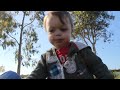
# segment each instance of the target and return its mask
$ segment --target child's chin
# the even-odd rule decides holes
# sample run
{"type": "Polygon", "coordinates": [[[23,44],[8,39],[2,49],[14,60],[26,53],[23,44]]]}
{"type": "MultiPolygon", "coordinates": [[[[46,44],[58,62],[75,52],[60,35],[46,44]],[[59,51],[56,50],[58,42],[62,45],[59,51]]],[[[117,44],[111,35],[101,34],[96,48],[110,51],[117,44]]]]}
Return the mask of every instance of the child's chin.
{"type": "Polygon", "coordinates": [[[59,49],[67,46],[64,44],[60,44],[62,43],[55,45],[54,46],[59,49]]]}

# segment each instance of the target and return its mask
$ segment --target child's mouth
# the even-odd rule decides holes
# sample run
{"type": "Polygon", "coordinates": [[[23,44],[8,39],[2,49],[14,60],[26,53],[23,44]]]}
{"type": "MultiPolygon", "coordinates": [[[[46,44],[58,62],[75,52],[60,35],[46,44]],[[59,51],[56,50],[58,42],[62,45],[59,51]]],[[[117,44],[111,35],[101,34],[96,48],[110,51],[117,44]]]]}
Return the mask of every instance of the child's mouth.
{"type": "Polygon", "coordinates": [[[62,42],[64,40],[62,39],[56,39],[55,41],[58,43],[62,42]]]}

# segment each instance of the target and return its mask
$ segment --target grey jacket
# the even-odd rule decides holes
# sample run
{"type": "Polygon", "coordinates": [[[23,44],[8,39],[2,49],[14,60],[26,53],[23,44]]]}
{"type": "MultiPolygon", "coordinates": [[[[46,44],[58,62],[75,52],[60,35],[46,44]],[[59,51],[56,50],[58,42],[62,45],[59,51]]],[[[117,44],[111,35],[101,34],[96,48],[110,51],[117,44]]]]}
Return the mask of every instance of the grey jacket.
{"type": "Polygon", "coordinates": [[[71,42],[71,44],[67,60],[63,65],[60,63],[55,52],[55,48],[52,48],[45,53],[41,55],[41,59],[38,64],[34,71],[26,78],[29,79],[47,79],[45,78],[52,79],[94,79],[94,75],[97,79],[114,79],[113,75],[111,73],[108,69],[107,67],[102,61],[99,57],[92,52],[90,47],[83,44],[79,42],[71,42]],[[76,48],[74,44],[76,44],[78,48],[76,48]]]}

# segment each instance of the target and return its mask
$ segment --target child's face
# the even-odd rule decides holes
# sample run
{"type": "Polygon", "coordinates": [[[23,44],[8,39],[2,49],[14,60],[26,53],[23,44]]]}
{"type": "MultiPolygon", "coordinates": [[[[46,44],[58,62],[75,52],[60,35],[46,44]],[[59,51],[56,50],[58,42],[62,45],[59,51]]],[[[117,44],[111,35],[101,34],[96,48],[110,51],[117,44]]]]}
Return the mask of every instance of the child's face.
{"type": "Polygon", "coordinates": [[[72,30],[70,22],[68,18],[66,17],[67,18],[63,18],[65,24],[63,25],[61,21],[60,23],[60,20],[57,16],[53,15],[55,16],[52,15],[48,17],[46,21],[46,30],[48,34],[48,36],[50,43],[56,47],[58,49],[59,49],[68,45],[70,41],[71,33],[72,30]]]}

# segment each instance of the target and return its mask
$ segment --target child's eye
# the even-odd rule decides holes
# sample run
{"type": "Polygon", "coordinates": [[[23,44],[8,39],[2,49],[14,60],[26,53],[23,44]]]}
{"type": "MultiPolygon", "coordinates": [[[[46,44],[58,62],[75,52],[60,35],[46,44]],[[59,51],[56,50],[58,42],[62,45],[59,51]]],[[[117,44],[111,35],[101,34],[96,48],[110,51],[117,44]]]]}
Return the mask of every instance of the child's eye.
{"type": "Polygon", "coordinates": [[[55,31],[52,29],[48,31],[51,33],[53,33],[55,31]]]}
{"type": "Polygon", "coordinates": [[[61,31],[64,32],[68,30],[66,28],[62,28],[61,31]]]}

